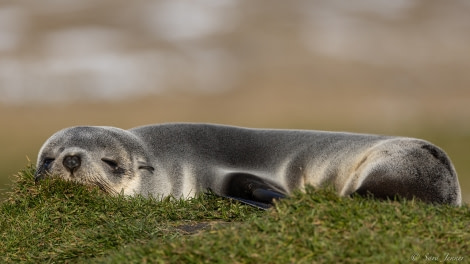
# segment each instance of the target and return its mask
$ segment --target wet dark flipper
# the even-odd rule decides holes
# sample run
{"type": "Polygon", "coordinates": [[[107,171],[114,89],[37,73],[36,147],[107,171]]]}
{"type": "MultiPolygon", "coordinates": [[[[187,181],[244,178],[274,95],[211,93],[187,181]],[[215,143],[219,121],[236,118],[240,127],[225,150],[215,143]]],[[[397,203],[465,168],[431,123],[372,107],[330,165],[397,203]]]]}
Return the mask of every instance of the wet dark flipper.
{"type": "Polygon", "coordinates": [[[273,183],[252,174],[244,173],[232,173],[226,176],[228,178],[225,184],[225,188],[221,196],[227,197],[258,208],[267,209],[272,206],[273,200],[284,198],[286,192],[280,187],[273,183]]]}
{"type": "Polygon", "coordinates": [[[253,192],[252,193],[254,198],[258,201],[264,202],[267,203],[272,203],[273,199],[274,200],[285,198],[285,195],[281,193],[269,189],[265,189],[260,188],[253,190],[253,192]]]}

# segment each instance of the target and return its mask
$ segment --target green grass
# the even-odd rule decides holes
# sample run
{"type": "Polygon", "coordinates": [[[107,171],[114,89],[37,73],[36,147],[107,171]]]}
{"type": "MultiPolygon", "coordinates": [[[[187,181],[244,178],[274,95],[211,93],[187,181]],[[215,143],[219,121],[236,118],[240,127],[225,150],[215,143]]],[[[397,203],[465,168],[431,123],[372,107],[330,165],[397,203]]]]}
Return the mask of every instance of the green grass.
{"type": "Polygon", "coordinates": [[[467,264],[470,260],[470,208],[466,205],[460,208],[428,205],[417,201],[379,201],[362,197],[346,198],[337,197],[332,190],[316,191],[309,187],[305,193],[296,193],[291,198],[278,202],[274,208],[264,211],[211,195],[203,195],[187,201],[168,199],[161,201],[139,197],[110,197],[96,189],[56,179],[49,179],[36,186],[33,179],[33,166],[21,171],[12,192],[0,208],[0,262],[101,263],[202,263],[380,263],[407,263],[411,262],[424,263],[443,261],[446,255],[459,258],[458,262],[467,264]]]}

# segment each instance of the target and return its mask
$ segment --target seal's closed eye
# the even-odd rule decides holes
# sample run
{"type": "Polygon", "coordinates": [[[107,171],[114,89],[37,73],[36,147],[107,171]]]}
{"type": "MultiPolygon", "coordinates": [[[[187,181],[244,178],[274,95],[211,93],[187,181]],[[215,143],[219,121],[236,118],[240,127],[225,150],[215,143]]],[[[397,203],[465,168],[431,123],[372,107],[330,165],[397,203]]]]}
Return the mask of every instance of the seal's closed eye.
{"type": "Polygon", "coordinates": [[[50,166],[54,161],[56,159],[52,158],[45,158],[43,164],[44,165],[42,165],[45,170],[49,169],[50,166]]]}
{"type": "Polygon", "coordinates": [[[42,163],[37,169],[36,174],[35,172],[34,178],[36,183],[40,181],[41,179],[45,177],[45,176],[49,171],[50,168],[52,164],[55,160],[54,158],[44,158],[43,162],[42,163]]]}
{"type": "Polygon", "coordinates": [[[114,170],[117,170],[119,167],[117,161],[105,158],[100,159],[105,163],[111,168],[114,170]]]}
{"type": "Polygon", "coordinates": [[[155,169],[153,168],[155,167],[149,166],[139,166],[138,168],[139,170],[142,169],[150,171],[152,173],[153,173],[155,169]]]}

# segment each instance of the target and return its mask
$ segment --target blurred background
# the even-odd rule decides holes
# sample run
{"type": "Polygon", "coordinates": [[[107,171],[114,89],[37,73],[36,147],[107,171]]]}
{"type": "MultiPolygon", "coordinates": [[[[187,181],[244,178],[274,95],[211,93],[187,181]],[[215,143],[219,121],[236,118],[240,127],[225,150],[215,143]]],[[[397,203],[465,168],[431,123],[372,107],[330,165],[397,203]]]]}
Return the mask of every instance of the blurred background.
{"type": "Polygon", "coordinates": [[[110,125],[126,129],[140,125],[165,122],[210,122],[252,127],[332,130],[386,134],[424,138],[442,147],[451,157],[459,174],[465,202],[470,202],[470,123],[470,0],[441,1],[433,0],[343,0],[258,1],[240,0],[182,0],[160,1],[141,0],[71,1],[49,0],[0,0],[0,194],[6,195],[13,175],[30,163],[35,163],[39,148],[46,139],[61,128],[77,125],[110,125]]]}

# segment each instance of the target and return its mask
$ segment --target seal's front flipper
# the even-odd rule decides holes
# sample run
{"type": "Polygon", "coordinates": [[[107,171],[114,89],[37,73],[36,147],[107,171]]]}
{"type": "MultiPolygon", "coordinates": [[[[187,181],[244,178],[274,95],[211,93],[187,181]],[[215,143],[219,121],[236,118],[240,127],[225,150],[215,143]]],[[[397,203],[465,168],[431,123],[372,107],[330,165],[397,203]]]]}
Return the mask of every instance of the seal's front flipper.
{"type": "Polygon", "coordinates": [[[283,198],[285,198],[285,195],[276,191],[269,189],[258,188],[254,190],[253,190],[252,194],[255,199],[256,200],[261,201],[267,203],[272,203],[274,199],[275,200],[283,198]]]}
{"type": "Polygon", "coordinates": [[[273,183],[251,174],[245,173],[233,173],[226,175],[227,179],[224,185],[224,191],[221,195],[262,209],[266,209],[270,207],[274,200],[284,198],[286,192],[280,187],[273,183]]]}

